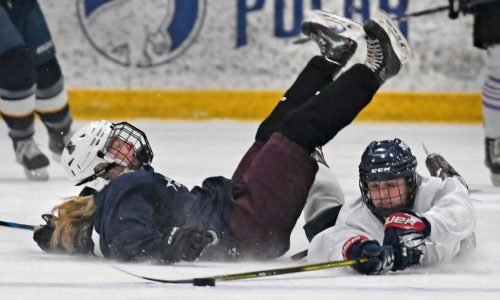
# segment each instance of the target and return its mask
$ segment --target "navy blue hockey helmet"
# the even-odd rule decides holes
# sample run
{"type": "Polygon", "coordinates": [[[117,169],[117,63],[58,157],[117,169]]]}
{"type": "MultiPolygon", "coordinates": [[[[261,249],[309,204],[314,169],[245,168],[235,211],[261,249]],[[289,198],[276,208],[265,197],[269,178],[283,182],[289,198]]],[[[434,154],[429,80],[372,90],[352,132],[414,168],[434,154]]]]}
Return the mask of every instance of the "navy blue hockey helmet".
{"type": "Polygon", "coordinates": [[[416,192],[417,184],[417,176],[416,171],[417,161],[415,156],[411,154],[411,149],[403,142],[397,138],[392,140],[374,141],[369,144],[362,155],[359,167],[359,184],[363,201],[375,216],[383,221],[389,215],[403,208],[412,208],[416,192]],[[406,182],[406,202],[401,204],[388,207],[376,207],[372,200],[372,196],[370,192],[370,183],[392,180],[399,178],[404,178],[406,182]]]}

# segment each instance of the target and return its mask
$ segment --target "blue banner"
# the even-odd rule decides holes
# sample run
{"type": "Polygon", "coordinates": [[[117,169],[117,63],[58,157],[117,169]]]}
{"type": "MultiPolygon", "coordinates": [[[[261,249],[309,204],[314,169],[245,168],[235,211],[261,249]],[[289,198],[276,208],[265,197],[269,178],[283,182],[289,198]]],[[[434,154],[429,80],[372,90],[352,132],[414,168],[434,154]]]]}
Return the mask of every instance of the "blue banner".
{"type": "MultiPolygon", "coordinates": [[[[322,9],[322,0],[243,0],[238,0],[237,9],[237,33],[236,48],[241,47],[247,44],[247,30],[248,32],[247,19],[248,15],[263,10],[266,4],[272,5],[274,1],[274,30],[273,34],[278,38],[286,38],[299,36],[301,23],[303,22],[304,10],[309,8],[313,10],[318,9],[322,9]],[[287,22],[289,26],[285,27],[285,16],[291,18],[291,22],[287,22]]],[[[357,20],[367,21],[371,15],[370,0],[345,0],[338,3],[341,5],[343,1],[344,12],[344,16],[352,20],[355,15],[357,20]]],[[[383,10],[393,16],[399,16],[407,13],[408,5],[408,0],[380,0],[378,3],[378,8],[383,10]]],[[[408,38],[408,22],[399,22],[399,27],[403,34],[408,38]]]]}

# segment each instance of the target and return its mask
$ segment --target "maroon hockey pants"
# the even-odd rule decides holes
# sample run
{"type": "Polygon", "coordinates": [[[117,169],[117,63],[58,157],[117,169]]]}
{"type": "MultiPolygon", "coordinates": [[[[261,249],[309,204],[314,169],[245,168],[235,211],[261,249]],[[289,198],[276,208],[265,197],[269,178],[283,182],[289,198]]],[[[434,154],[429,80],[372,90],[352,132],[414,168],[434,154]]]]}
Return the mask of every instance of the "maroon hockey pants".
{"type": "Polygon", "coordinates": [[[266,143],[256,141],[246,153],[236,170],[232,178],[234,186],[233,193],[233,206],[230,224],[232,235],[236,238],[239,250],[243,256],[261,259],[268,259],[277,257],[285,253],[289,249],[290,241],[290,235],[305,204],[309,190],[314,180],[318,168],[317,164],[306,151],[280,133],[274,133],[266,143]]]}

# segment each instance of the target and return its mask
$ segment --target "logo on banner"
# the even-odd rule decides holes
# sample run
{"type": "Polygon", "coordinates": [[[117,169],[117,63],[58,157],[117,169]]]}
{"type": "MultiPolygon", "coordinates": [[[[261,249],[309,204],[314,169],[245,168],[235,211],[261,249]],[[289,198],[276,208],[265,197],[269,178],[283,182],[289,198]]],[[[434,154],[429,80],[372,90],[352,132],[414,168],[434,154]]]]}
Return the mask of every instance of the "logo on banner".
{"type": "Polygon", "coordinates": [[[169,62],[183,54],[194,42],[203,24],[206,11],[206,0],[77,0],[78,17],[85,36],[96,50],[109,60],[126,67],[148,68],[169,62]]]}

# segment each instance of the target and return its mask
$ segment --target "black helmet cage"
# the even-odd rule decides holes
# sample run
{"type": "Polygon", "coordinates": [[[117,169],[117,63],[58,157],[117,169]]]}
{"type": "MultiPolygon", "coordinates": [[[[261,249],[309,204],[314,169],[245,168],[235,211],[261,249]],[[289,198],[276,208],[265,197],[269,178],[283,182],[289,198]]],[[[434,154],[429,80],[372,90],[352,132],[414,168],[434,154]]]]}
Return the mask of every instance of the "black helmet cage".
{"type": "Polygon", "coordinates": [[[374,215],[383,222],[387,216],[403,208],[412,208],[416,193],[418,183],[416,170],[417,162],[416,157],[412,155],[411,150],[399,138],[394,140],[374,141],[368,146],[362,156],[359,168],[359,185],[363,201],[374,215]],[[384,181],[398,178],[404,178],[407,185],[407,193],[406,203],[402,206],[387,208],[377,208],[372,201],[369,187],[369,183],[375,181],[384,181]]]}
{"type": "Polygon", "coordinates": [[[106,147],[104,152],[97,154],[100,155],[109,157],[119,165],[129,166],[130,162],[127,157],[127,153],[123,153],[120,149],[114,149],[123,155],[124,159],[119,160],[115,155],[109,153],[110,147],[113,147],[113,141],[117,138],[132,145],[135,153],[135,158],[137,159],[141,166],[149,165],[152,161],[153,157],[153,152],[147,138],[145,133],[136,127],[127,122],[113,123],[111,133],[106,142],[106,147]]]}

